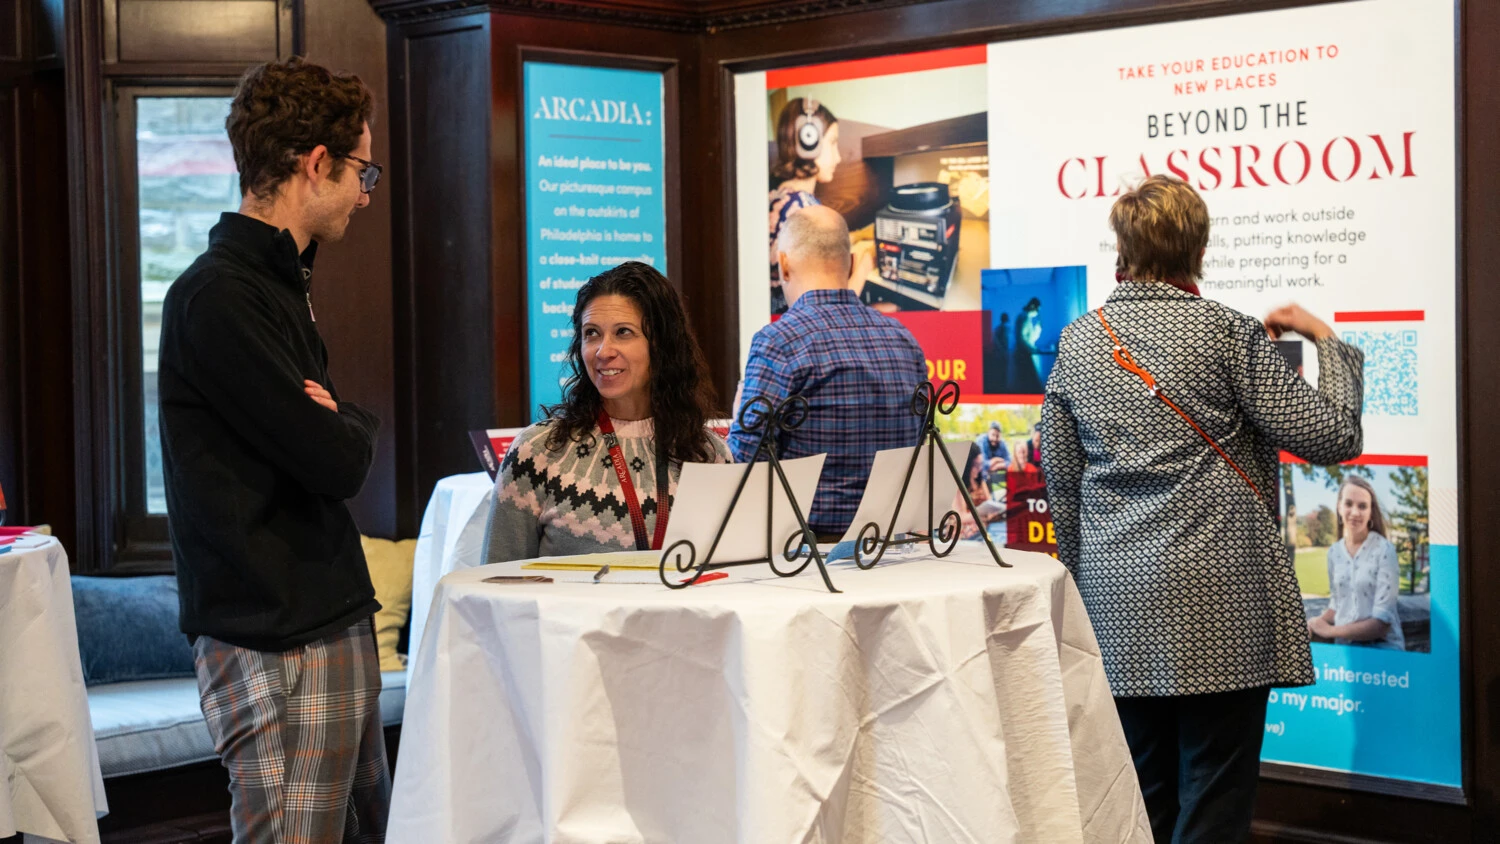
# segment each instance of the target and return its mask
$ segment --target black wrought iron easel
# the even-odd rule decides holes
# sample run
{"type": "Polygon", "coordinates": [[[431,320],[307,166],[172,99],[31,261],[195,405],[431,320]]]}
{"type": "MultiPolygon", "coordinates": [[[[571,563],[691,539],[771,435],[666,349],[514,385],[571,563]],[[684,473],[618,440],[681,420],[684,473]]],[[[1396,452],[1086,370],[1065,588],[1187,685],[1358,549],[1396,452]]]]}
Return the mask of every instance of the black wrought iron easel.
{"type": "Polygon", "coordinates": [[[801,573],[810,562],[816,562],[821,578],[830,592],[841,592],[832,584],[812,531],[781,467],[776,448],[776,434],[797,429],[808,417],[809,405],[801,395],[793,395],[774,407],[768,398],[758,396],[746,401],[740,410],[739,423],[742,430],[761,434],[754,453],[749,459],[729,506],[701,563],[697,563],[697,550],[690,540],[680,540],[665,549],[659,565],[660,578],[667,587],[677,589],[692,585],[707,571],[745,565],[768,563],[775,574],[782,577],[791,577],[801,573]],[[773,476],[768,478],[765,556],[743,561],[714,562],[714,555],[754,468],[763,455],[773,476]],[[787,563],[794,563],[806,550],[807,557],[800,566],[788,571],[778,568],[773,528],[777,481],[797,518],[800,529],[787,537],[779,554],[787,563]],[[674,580],[667,574],[670,559],[680,575],[693,574],[685,580],[674,580]]]}
{"type": "Polygon", "coordinates": [[[958,540],[961,529],[961,516],[951,508],[934,525],[935,504],[934,500],[935,452],[941,452],[968,509],[995,562],[1002,567],[1011,567],[1001,557],[978,514],[969,491],[944,444],[935,422],[937,413],[951,414],[959,402],[959,387],[955,381],[949,379],[936,391],[928,381],[921,382],[911,400],[911,412],[923,420],[921,432],[903,481],[890,522],[883,533],[878,522],[869,522],[860,529],[855,545],[855,563],[862,569],[870,569],[881,559],[888,548],[897,545],[927,542],[935,556],[944,557],[952,551],[958,540]],[[902,539],[894,539],[894,529],[918,461],[924,450],[927,454],[927,534],[911,533],[902,539]],[[923,449],[929,442],[933,447],[923,449]]]}

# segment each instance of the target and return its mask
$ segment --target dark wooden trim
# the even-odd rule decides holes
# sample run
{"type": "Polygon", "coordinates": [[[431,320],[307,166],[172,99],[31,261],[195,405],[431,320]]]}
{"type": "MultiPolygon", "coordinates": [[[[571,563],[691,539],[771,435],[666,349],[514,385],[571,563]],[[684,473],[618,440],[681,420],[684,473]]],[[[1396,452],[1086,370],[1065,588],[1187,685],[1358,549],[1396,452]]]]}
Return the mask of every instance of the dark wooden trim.
{"type": "Polygon", "coordinates": [[[672,31],[694,31],[693,19],[674,12],[640,7],[622,7],[618,5],[591,5],[555,0],[437,0],[371,0],[372,7],[388,23],[427,22],[484,11],[497,14],[526,15],[580,22],[604,23],[672,31]]]}
{"type": "Polygon", "coordinates": [[[136,101],[144,97],[228,97],[233,91],[231,79],[185,84],[180,80],[143,79],[108,82],[115,173],[111,238],[117,245],[117,264],[109,282],[113,331],[110,380],[114,417],[109,426],[116,460],[113,493],[116,516],[115,555],[104,568],[112,572],[170,573],[172,556],[166,515],[148,513],[144,483],[145,458],[142,351],[139,220],[139,184],[135,135],[136,101]]]}
{"type": "Polygon", "coordinates": [[[284,59],[304,53],[301,22],[304,14],[304,0],[282,0],[279,5],[277,20],[277,31],[278,59],[284,59]]]}
{"type": "Polygon", "coordinates": [[[0,360],[6,363],[5,375],[0,377],[0,480],[5,486],[10,524],[33,524],[45,521],[70,549],[74,544],[73,445],[68,433],[72,424],[72,394],[64,385],[72,381],[70,270],[72,257],[65,234],[69,223],[66,98],[61,64],[52,30],[61,28],[48,14],[62,10],[29,0],[20,4],[21,28],[17,36],[24,46],[40,42],[46,29],[47,50],[38,45],[28,62],[8,62],[0,78],[0,226],[0,360]]]}
{"type": "MultiPolygon", "coordinates": [[[[702,35],[721,35],[738,30],[778,27],[836,17],[892,12],[922,11],[914,7],[935,6],[942,10],[931,16],[940,23],[948,18],[952,0],[735,0],[698,4],[668,0],[450,0],[368,0],[375,11],[386,21],[396,24],[436,20],[469,14],[482,9],[498,14],[534,16],[579,23],[616,25],[702,35]]],[[[1158,20],[1177,20],[1199,16],[1198,9],[1215,4],[1233,8],[1208,14],[1236,14],[1264,9],[1342,1],[1338,0],[1181,0],[1156,4],[1158,20]]],[[[1033,4],[1037,9],[1020,10],[1020,14],[1052,18],[1065,17],[1071,0],[1033,4]]],[[[956,35],[968,31],[962,25],[944,27],[956,35]]],[[[987,16],[993,18],[1017,11],[1008,8],[987,16]]],[[[970,5],[995,5],[981,0],[971,0],[970,5]]]]}
{"type": "MultiPolygon", "coordinates": [[[[387,28],[392,186],[394,359],[396,433],[395,480],[396,535],[414,536],[440,467],[449,464],[447,448],[463,441],[464,419],[454,419],[445,409],[422,406],[432,384],[440,383],[455,396],[489,395],[492,408],[502,359],[492,351],[487,362],[450,361],[441,354],[450,337],[429,336],[422,330],[422,316],[432,304],[432,291],[420,289],[420,280],[431,275],[431,268],[417,264],[423,254],[431,255],[434,244],[418,242],[419,222],[415,216],[432,188],[417,178],[418,164],[425,161],[434,133],[458,133],[461,127],[420,125],[414,119],[412,44],[474,32],[485,33],[488,55],[493,53],[490,16],[481,12],[387,28]],[[470,365],[498,374],[470,378],[470,365]],[[453,437],[451,443],[437,443],[438,431],[453,437]],[[445,362],[435,372],[431,360],[445,362]]],[[[504,231],[494,223],[492,208],[486,208],[491,217],[477,226],[489,236],[448,245],[445,250],[483,250],[488,276],[443,280],[446,285],[470,284],[494,292],[505,276],[502,251],[493,243],[504,231]]],[[[484,125],[486,158],[467,162],[470,176],[478,185],[489,185],[489,197],[497,196],[501,177],[498,118],[492,109],[484,125]]],[[[487,91],[495,91],[496,62],[489,60],[487,91]]],[[[491,326],[488,339],[493,349],[501,333],[491,326]]],[[[492,322],[499,319],[499,299],[491,304],[492,322]]],[[[451,103],[459,104],[459,93],[454,91],[451,103]]],[[[449,286],[442,291],[446,296],[456,295],[449,286]]],[[[471,125],[461,131],[474,132],[471,125]]]]}
{"type": "Polygon", "coordinates": [[[1500,6],[1483,0],[1462,0],[1458,6],[1459,21],[1456,78],[1458,160],[1458,241],[1459,475],[1461,646],[1464,684],[1466,781],[1474,803],[1473,827],[1493,835],[1500,826],[1500,646],[1500,616],[1491,607],[1493,596],[1500,593],[1500,571],[1493,563],[1500,549],[1500,490],[1492,480],[1500,473],[1500,443],[1488,414],[1495,384],[1500,381],[1500,338],[1494,328],[1500,324],[1500,241],[1495,235],[1500,229],[1500,161],[1500,67],[1493,59],[1500,46],[1500,6]]]}
{"type": "MultiPolygon", "coordinates": [[[[411,233],[415,224],[411,210],[414,185],[409,167],[401,167],[390,174],[392,245],[392,297],[394,317],[392,329],[395,417],[390,428],[396,440],[395,461],[395,523],[397,536],[415,536],[421,515],[418,509],[427,503],[417,499],[417,466],[415,410],[416,406],[415,365],[414,287],[415,267],[412,260],[411,233]]],[[[390,116],[390,156],[393,164],[411,161],[411,142],[408,40],[393,26],[389,26],[387,39],[388,107],[390,116]]]]}
{"type": "Polygon", "coordinates": [[[1291,783],[1409,798],[1465,806],[1468,801],[1462,789],[1453,787],[1345,772],[1319,769],[1279,763],[1263,762],[1261,766],[1261,777],[1291,783]]]}
{"type": "Polygon", "coordinates": [[[372,7],[388,22],[431,20],[467,13],[478,8],[486,8],[495,13],[532,15],[582,23],[607,23],[696,34],[709,34],[735,28],[773,24],[787,24],[844,14],[863,9],[889,8],[935,2],[930,0],[731,0],[706,4],[696,4],[679,0],[480,0],[370,0],[372,7]]]}
{"type": "Polygon", "coordinates": [[[119,61],[119,29],[118,0],[96,0],[102,14],[102,62],[107,65],[119,61]]]}
{"type": "MultiPolygon", "coordinates": [[[[22,294],[20,248],[20,172],[24,155],[21,149],[25,133],[21,132],[24,94],[29,86],[25,76],[0,81],[0,360],[24,361],[21,334],[22,294]]],[[[27,509],[22,498],[26,491],[24,458],[26,439],[26,416],[22,410],[28,374],[23,365],[17,377],[0,379],[0,492],[5,491],[7,521],[23,523],[27,509]]]]}
{"type": "Polygon", "coordinates": [[[675,69],[679,63],[676,59],[611,52],[601,52],[573,49],[519,45],[519,59],[523,65],[528,62],[552,63],[593,67],[656,71],[664,74],[675,69]]]}
{"type": "Polygon", "coordinates": [[[1305,827],[1262,820],[1252,821],[1250,841],[1254,844],[1395,844],[1384,839],[1330,833],[1305,827]]]}
{"type": "Polygon", "coordinates": [[[235,62],[114,62],[101,65],[101,72],[103,76],[113,79],[144,81],[154,79],[166,80],[172,84],[192,79],[217,79],[233,81],[238,79],[253,63],[235,62]]]}
{"type": "Polygon", "coordinates": [[[1320,842],[1339,839],[1386,844],[1456,844],[1463,841],[1489,841],[1473,822],[1473,812],[1469,806],[1271,779],[1262,778],[1258,792],[1255,827],[1267,840],[1320,842]]]}
{"type": "Polygon", "coordinates": [[[702,119],[693,122],[684,135],[684,149],[698,149],[703,157],[697,177],[685,183],[689,190],[685,203],[692,211],[688,218],[697,221],[705,232],[718,232],[718,236],[698,239],[697,265],[690,265],[684,284],[687,308],[707,360],[721,405],[729,416],[739,380],[739,246],[736,198],[737,152],[735,120],[734,75],[729,68],[700,58],[696,83],[697,113],[702,119]],[[709,165],[719,163],[716,174],[709,165]]]}
{"type": "Polygon", "coordinates": [[[759,26],[731,29],[704,40],[706,62],[721,64],[738,73],[1049,36],[1329,4],[1356,0],[1106,0],[1050,0],[1044,3],[998,4],[983,0],[930,0],[919,5],[876,9],[847,14],[819,26],[793,27],[759,26]]]}
{"type": "Polygon", "coordinates": [[[111,450],[116,454],[115,467],[116,481],[111,492],[116,503],[118,536],[115,555],[107,568],[111,568],[132,555],[132,527],[139,528],[145,506],[144,481],[145,448],[144,435],[143,367],[139,350],[142,346],[140,281],[139,208],[134,200],[139,194],[135,141],[136,101],[139,89],[107,84],[110,128],[113,139],[115,184],[112,238],[117,245],[115,271],[108,285],[113,292],[106,306],[114,314],[109,384],[115,395],[111,405],[116,411],[109,427],[112,437],[111,450]]]}
{"type": "Polygon", "coordinates": [[[72,557],[76,571],[93,572],[106,566],[113,553],[115,538],[113,501],[110,493],[114,478],[109,426],[112,413],[108,363],[111,332],[107,282],[112,265],[112,242],[108,233],[110,172],[106,147],[105,88],[99,62],[103,53],[101,3],[81,2],[68,4],[69,20],[66,28],[65,67],[69,121],[69,185],[72,198],[70,234],[73,257],[73,285],[75,498],[77,517],[77,544],[72,557]]]}

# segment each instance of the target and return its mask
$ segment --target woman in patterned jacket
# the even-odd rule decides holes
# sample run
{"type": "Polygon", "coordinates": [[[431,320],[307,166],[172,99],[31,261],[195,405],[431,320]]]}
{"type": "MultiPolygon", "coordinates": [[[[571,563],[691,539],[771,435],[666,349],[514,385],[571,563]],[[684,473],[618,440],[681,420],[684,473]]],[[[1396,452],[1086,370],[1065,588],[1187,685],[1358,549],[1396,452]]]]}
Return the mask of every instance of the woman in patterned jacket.
{"type": "Polygon", "coordinates": [[[1191,186],[1173,177],[1153,176],[1118,200],[1109,214],[1120,257],[1120,282],[1100,310],[1086,314],[1064,329],[1042,409],[1042,459],[1061,561],[1072,573],[1088,610],[1158,842],[1232,842],[1248,838],[1269,688],[1311,684],[1314,675],[1298,583],[1277,524],[1279,450],[1321,466],[1351,459],[1361,453],[1362,353],[1336,339],[1328,325],[1294,304],[1275,310],[1263,323],[1197,294],[1209,229],[1208,209],[1191,186]],[[1320,375],[1316,390],[1291,370],[1270,339],[1290,330],[1316,343],[1320,375]]]}
{"type": "Polygon", "coordinates": [[[683,462],[732,462],[726,443],[706,427],[715,401],[704,357],[690,329],[677,294],[663,274],[641,262],[627,262],[591,278],[578,292],[573,315],[573,337],[568,352],[572,371],[561,404],[545,409],[549,418],[524,430],[507,452],[498,474],[486,531],[483,559],[488,563],[539,557],[660,548],[683,462]]]}

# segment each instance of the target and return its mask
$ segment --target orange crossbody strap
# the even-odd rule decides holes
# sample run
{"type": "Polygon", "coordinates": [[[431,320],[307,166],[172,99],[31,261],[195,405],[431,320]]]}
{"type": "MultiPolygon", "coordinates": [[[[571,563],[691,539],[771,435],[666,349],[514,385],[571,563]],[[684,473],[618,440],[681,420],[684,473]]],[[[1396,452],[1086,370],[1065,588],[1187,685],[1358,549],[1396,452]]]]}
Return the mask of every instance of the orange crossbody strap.
{"type": "Polygon", "coordinates": [[[1255,494],[1264,501],[1259,489],[1251,479],[1219,445],[1215,440],[1202,430],[1200,426],[1162,392],[1151,374],[1137,363],[1128,349],[1122,344],[1105,317],[1103,307],[1096,310],[1098,318],[1114,344],[1113,355],[1115,362],[1122,368],[1138,377],[1146,386],[1150,394],[1158,398],[1193,428],[1246,483],[1255,494]]]}

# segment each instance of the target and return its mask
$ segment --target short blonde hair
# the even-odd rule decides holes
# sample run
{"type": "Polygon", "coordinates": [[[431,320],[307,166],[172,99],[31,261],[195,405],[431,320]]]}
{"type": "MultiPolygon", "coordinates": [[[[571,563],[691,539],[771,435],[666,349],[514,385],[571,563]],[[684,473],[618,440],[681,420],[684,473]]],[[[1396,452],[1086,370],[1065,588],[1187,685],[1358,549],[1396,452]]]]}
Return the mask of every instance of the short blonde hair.
{"type": "Polygon", "coordinates": [[[1154,175],[1120,197],[1109,212],[1110,227],[1117,235],[1121,269],[1126,277],[1139,280],[1168,281],[1196,280],[1202,278],[1202,257],[1208,242],[1210,221],[1205,203],[1193,187],[1183,180],[1168,175],[1154,175]]]}

